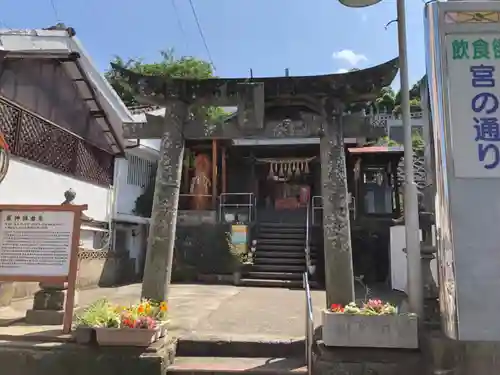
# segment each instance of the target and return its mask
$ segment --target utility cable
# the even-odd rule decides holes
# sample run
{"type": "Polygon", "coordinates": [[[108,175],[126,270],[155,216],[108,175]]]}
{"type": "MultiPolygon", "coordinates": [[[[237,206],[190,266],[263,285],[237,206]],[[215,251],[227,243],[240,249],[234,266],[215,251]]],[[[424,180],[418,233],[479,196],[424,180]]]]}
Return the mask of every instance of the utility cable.
{"type": "Polygon", "coordinates": [[[214,70],[216,69],[213,60],[204,34],[196,11],[192,0],[189,0],[190,6],[197,25],[198,30],[203,42],[210,62],[214,70]]]}
{"type": "Polygon", "coordinates": [[[188,41],[187,36],[181,21],[180,15],[176,2],[176,0],[171,0],[172,8],[173,6],[174,11],[177,21],[180,32],[184,40],[184,45],[185,43],[186,50],[188,50],[188,41]]]}
{"type": "Polygon", "coordinates": [[[60,20],[57,8],[55,1],[56,0],[50,0],[50,3],[56,19],[56,23],[59,23],[60,21],[60,20]]]}

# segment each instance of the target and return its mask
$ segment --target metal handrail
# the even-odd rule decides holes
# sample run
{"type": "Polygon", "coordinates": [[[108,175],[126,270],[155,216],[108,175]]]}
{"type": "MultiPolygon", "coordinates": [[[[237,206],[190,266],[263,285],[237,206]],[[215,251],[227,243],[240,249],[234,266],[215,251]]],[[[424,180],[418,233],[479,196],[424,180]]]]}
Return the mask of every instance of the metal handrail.
{"type": "Polygon", "coordinates": [[[311,211],[311,206],[310,202],[308,202],[306,212],[306,221],[305,225],[306,227],[306,236],[304,249],[305,255],[306,266],[306,270],[307,272],[311,272],[311,268],[310,245],[310,237],[311,217],[310,219],[311,211]]]}
{"type": "Polygon", "coordinates": [[[253,215],[256,203],[256,198],[254,197],[254,193],[221,193],[219,197],[219,220],[222,220],[223,207],[233,207],[238,208],[243,207],[247,207],[249,220],[251,223],[254,219],[253,215]],[[248,196],[248,203],[237,203],[239,204],[226,203],[225,198],[229,196],[248,196]]]}
{"type": "Polygon", "coordinates": [[[311,205],[312,217],[311,224],[314,225],[315,225],[315,221],[316,213],[317,210],[322,210],[323,208],[323,197],[321,196],[313,196],[311,200],[311,205]]]}
{"type": "Polygon", "coordinates": [[[305,357],[308,375],[312,375],[312,352],[313,344],[314,324],[313,309],[308,273],[304,271],[303,278],[303,284],[305,292],[306,306],[305,332],[305,357]]]}

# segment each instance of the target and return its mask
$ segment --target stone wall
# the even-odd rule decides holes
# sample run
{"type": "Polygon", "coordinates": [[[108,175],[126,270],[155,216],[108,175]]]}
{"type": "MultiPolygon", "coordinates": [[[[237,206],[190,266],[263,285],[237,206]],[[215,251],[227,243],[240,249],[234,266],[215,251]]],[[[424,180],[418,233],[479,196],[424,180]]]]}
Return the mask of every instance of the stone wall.
{"type": "Polygon", "coordinates": [[[238,260],[231,254],[229,243],[229,234],[231,229],[229,224],[219,224],[204,223],[195,225],[187,225],[177,224],[176,245],[174,256],[174,264],[172,276],[173,281],[195,281],[199,275],[227,275],[232,274],[238,265],[238,260]]]}
{"type": "MultiPolygon", "coordinates": [[[[79,262],[77,280],[77,288],[81,289],[86,288],[111,286],[126,282],[133,279],[134,275],[134,261],[127,258],[115,256],[112,252],[102,251],[81,250],[79,256],[79,262]]],[[[0,307],[8,306],[12,300],[30,297],[39,289],[37,282],[0,282],[0,307]]]]}

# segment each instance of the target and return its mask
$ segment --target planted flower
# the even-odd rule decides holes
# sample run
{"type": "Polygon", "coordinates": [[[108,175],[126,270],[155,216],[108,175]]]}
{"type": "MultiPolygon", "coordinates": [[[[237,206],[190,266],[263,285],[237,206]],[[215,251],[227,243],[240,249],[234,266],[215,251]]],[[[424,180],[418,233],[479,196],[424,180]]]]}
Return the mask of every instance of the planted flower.
{"type": "Polygon", "coordinates": [[[371,299],[359,305],[354,302],[351,302],[345,306],[338,304],[332,304],[329,310],[330,312],[343,314],[364,315],[395,315],[398,313],[397,308],[393,305],[389,303],[385,303],[378,299],[371,299]]]}
{"type": "Polygon", "coordinates": [[[324,345],[342,347],[369,347],[392,348],[404,348],[413,349],[418,347],[418,330],[417,317],[413,314],[400,314],[396,306],[378,299],[369,299],[361,303],[351,302],[346,305],[338,304],[333,304],[322,312],[322,338],[324,345]]]}
{"type": "Polygon", "coordinates": [[[139,303],[128,307],[112,304],[105,300],[100,300],[86,308],[77,318],[77,328],[82,327],[92,328],[96,332],[97,340],[101,345],[118,345],[147,346],[166,334],[167,314],[168,310],[166,302],[162,301],[158,302],[147,300],[143,300],[139,303]]]}

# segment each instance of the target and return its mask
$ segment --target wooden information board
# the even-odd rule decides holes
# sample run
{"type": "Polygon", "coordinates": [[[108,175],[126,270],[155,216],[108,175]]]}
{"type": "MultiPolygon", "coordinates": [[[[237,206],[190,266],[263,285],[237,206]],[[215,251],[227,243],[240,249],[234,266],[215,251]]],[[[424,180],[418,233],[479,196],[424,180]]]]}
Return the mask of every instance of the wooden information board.
{"type": "Polygon", "coordinates": [[[67,295],[64,313],[63,328],[63,333],[69,333],[71,329],[74,306],[81,218],[82,212],[87,209],[87,205],[0,205],[0,281],[41,282],[59,284],[67,283],[67,295]]]}

